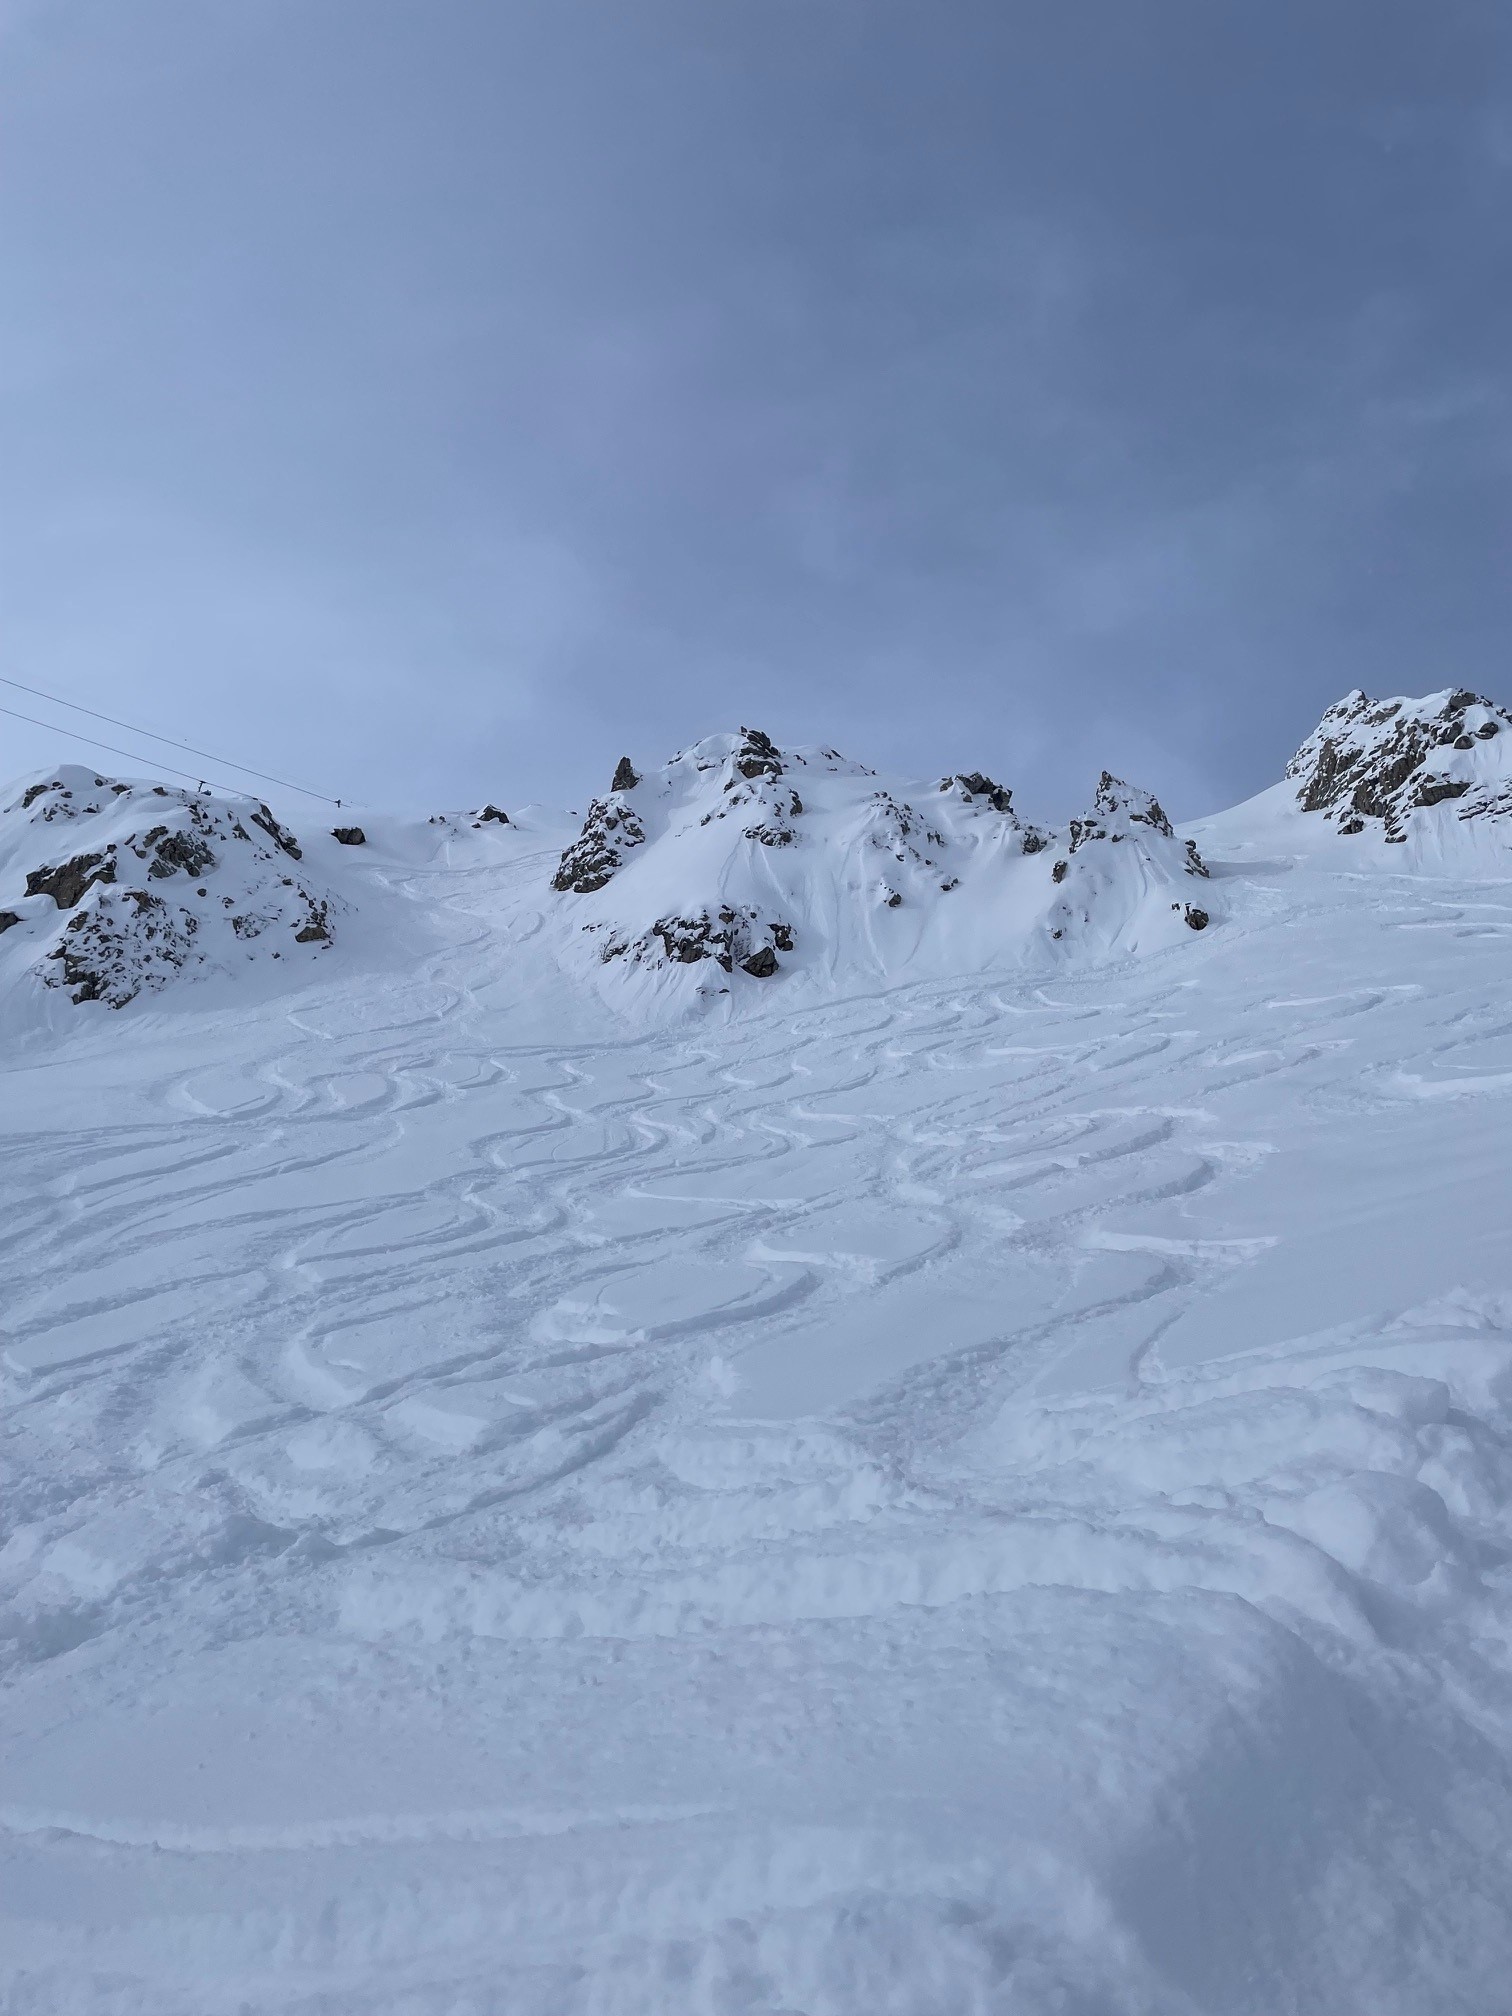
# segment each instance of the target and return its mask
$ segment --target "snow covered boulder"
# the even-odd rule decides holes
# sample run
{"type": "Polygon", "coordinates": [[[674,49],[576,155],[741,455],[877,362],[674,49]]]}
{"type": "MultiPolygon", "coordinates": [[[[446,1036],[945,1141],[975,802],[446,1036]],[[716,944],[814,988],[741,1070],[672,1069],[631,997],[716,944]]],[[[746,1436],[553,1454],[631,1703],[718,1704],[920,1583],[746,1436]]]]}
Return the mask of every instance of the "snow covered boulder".
{"type": "Polygon", "coordinates": [[[331,943],[338,899],[295,871],[304,850],[264,803],[145,784],[126,784],[77,766],[67,766],[30,785],[0,813],[0,900],[10,921],[1,953],[7,981],[27,981],[63,991],[76,1005],[96,1000],[116,1009],[197,969],[233,970],[250,959],[307,956],[331,943]]]}
{"type": "Polygon", "coordinates": [[[1370,832],[1392,844],[1416,842],[1419,852],[1457,851],[1468,840],[1487,835],[1506,845],[1512,826],[1512,714],[1464,688],[1422,697],[1373,700],[1357,689],[1330,708],[1287,766],[1301,811],[1320,814],[1345,836],[1370,832]],[[1472,824],[1482,827],[1482,836],[1464,833],[1472,824]]]}

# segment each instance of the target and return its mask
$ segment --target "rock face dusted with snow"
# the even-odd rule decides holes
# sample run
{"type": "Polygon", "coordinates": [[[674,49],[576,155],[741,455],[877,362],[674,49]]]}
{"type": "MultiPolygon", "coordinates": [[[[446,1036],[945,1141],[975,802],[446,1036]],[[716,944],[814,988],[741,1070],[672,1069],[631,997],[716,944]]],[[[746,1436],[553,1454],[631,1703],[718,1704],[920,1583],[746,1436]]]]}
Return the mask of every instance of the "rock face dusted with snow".
{"type": "Polygon", "coordinates": [[[592,803],[579,835],[562,856],[552,881],[564,948],[625,976],[631,986],[687,1000],[724,994],[788,971],[827,978],[979,971],[997,964],[1055,963],[1073,944],[1107,952],[1149,948],[1207,924],[1208,914],[1186,900],[1189,878],[1207,873],[1193,846],[1177,839],[1155,799],[1104,772],[1091,813],[1058,835],[1020,821],[1009,790],[977,770],[921,785],[888,781],[830,749],[782,750],[760,729],[700,741],[655,771],[621,760],[609,792],[592,803]]]}
{"type": "Polygon", "coordinates": [[[336,899],[304,879],[300,843],[260,801],[222,798],[155,785],[129,785],[68,765],[29,786],[0,814],[0,956],[80,1004],[97,1000],[115,1009],[196,969],[234,970],[252,958],[297,956],[330,944],[336,899]]]}
{"type": "Polygon", "coordinates": [[[1060,892],[1047,923],[1051,937],[1070,944],[1104,935],[1113,917],[1123,911],[1167,899],[1171,915],[1191,930],[1204,930],[1212,914],[1185,894],[1190,878],[1208,879],[1208,869],[1193,841],[1179,838],[1155,796],[1103,771],[1090,813],[1069,822],[1065,853],[1052,864],[1051,877],[1060,892]]]}
{"type": "Polygon", "coordinates": [[[1287,766],[1287,777],[1296,781],[1298,806],[1305,812],[1320,813],[1347,836],[1374,830],[1388,842],[1453,840],[1456,828],[1475,822],[1506,821],[1512,835],[1512,714],[1468,690],[1457,688],[1422,697],[1373,700],[1357,689],[1330,708],[1287,766]]]}

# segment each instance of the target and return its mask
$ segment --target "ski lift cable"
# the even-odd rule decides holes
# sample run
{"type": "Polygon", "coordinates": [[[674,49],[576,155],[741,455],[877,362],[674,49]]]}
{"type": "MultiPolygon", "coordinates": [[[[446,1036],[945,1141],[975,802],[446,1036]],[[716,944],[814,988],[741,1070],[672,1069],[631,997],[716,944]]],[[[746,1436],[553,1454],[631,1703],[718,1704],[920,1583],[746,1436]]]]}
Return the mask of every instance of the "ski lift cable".
{"type": "MultiPolygon", "coordinates": [[[[106,714],[0,674],[0,683],[121,728],[146,739],[157,741],[220,765],[337,806],[343,803],[340,799],[212,753],[106,714]]],[[[93,745],[105,748],[116,754],[127,755],[138,761],[150,760],[96,741],[93,745]]],[[[186,776],[191,773],[173,769],[172,774],[186,776]]],[[[41,722],[36,724],[47,728],[53,724],[41,722]]],[[[79,736],[83,741],[94,741],[88,736],[79,736]]],[[[15,716],[29,721],[30,716],[15,716]]],[[[223,789],[235,789],[229,786],[217,786],[223,789]]],[[[73,731],[58,729],[61,734],[73,731]]]]}
{"type": "Polygon", "coordinates": [[[37,726],[138,763],[150,763],[154,768],[195,783],[200,790],[210,787],[240,796],[240,787],[203,777],[105,742],[101,740],[18,711],[0,704],[0,714],[37,726]]]}

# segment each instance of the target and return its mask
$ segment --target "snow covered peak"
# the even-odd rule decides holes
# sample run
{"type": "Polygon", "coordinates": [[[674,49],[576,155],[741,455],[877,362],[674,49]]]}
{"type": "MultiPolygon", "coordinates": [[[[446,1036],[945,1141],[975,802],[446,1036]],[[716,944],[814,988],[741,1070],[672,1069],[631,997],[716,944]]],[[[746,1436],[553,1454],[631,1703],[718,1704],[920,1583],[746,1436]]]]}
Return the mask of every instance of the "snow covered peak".
{"type": "MultiPolygon", "coordinates": [[[[1179,838],[1155,796],[1103,770],[1090,814],[1070,820],[1063,856],[1052,864],[1050,876],[1061,892],[1046,922],[1052,938],[1073,944],[1088,942],[1105,950],[1110,924],[1122,915],[1166,907],[1172,921],[1198,932],[1210,924],[1212,912],[1188,897],[1189,878],[1207,878],[1208,870],[1193,840],[1179,838]]],[[[1146,921],[1145,942],[1152,935],[1146,921]]]]}
{"type": "Polygon", "coordinates": [[[155,784],[126,784],[78,766],[64,766],[30,783],[0,813],[0,973],[8,983],[36,984],[65,991],[74,1002],[99,1001],[116,1008],[196,969],[232,970],[253,958],[309,958],[332,941],[337,898],[308,881],[302,847],[265,804],[255,799],[232,799],[155,784]]]}
{"type": "Polygon", "coordinates": [[[1087,818],[1070,821],[1072,851],[1088,840],[1107,838],[1130,838],[1136,827],[1144,827],[1167,839],[1173,837],[1173,828],[1158,801],[1152,794],[1129,784],[1104,769],[1095,792],[1092,812],[1087,818]]]}
{"type": "Polygon", "coordinates": [[[609,985],[688,1004],[792,972],[813,980],[971,972],[1002,963],[1054,962],[1074,943],[1108,952],[1145,948],[1206,924],[1209,915],[1186,901],[1187,878],[1206,872],[1194,848],[1176,838],[1156,799],[1104,773],[1090,815],[1059,836],[1020,821],[1009,790],[977,769],[926,783],[887,780],[829,748],[784,750],[758,729],[698,741],[659,768],[640,771],[625,757],[557,866],[553,880],[563,952],[613,972],[609,985]],[[1069,885],[1070,858],[1085,853],[1069,885]]]}
{"type": "Polygon", "coordinates": [[[1298,807],[1335,822],[1339,833],[1353,835],[1375,829],[1386,841],[1442,847],[1467,823],[1512,815],[1512,714],[1466,689],[1449,689],[1423,697],[1373,700],[1357,689],[1330,708],[1287,766],[1287,777],[1296,781],[1298,807]]]}

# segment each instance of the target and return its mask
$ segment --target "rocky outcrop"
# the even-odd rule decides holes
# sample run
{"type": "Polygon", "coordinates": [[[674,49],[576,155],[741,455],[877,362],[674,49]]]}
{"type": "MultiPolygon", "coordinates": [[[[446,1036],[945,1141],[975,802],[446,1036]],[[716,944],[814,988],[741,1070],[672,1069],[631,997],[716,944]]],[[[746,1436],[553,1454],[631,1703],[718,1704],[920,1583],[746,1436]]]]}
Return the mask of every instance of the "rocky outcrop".
{"type": "Polygon", "coordinates": [[[1007,823],[1018,838],[1019,852],[1031,854],[1045,850],[1051,836],[1041,828],[1022,822],[1015,811],[1011,791],[979,770],[946,776],[940,780],[939,790],[964,806],[994,813],[1007,823]]]}
{"type": "Polygon", "coordinates": [[[115,881],[116,867],[113,847],[104,853],[78,855],[56,867],[45,866],[27,874],[25,886],[26,896],[49,895],[59,910],[69,910],[74,908],[94,883],[115,881]]]}
{"type": "Polygon", "coordinates": [[[1452,805],[1452,817],[1463,822],[1512,813],[1512,753],[1501,739],[1512,732],[1512,715],[1468,689],[1452,689],[1421,699],[1372,700],[1358,689],[1327,710],[1313,734],[1300,747],[1287,767],[1301,811],[1319,813],[1343,835],[1361,834],[1373,825],[1387,842],[1405,842],[1415,814],[1452,805]]]}
{"type": "Polygon", "coordinates": [[[297,860],[302,859],[302,850],[292,835],[284,829],[266,805],[260,803],[250,815],[251,821],[273,840],[274,844],[291,858],[297,860]]]}
{"type": "Polygon", "coordinates": [[[592,801],[580,836],[563,853],[552,884],[554,890],[584,895],[603,888],[622,866],[627,853],[645,841],[645,830],[623,792],[612,792],[607,798],[592,801]]]}
{"type": "Polygon", "coordinates": [[[203,838],[192,831],[167,831],[160,828],[156,834],[148,837],[152,847],[152,858],[148,865],[148,875],[158,879],[165,879],[181,871],[196,879],[214,869],[217,864],[216,856],[203,838]]]}
{"type": "Polygon", "coordinates": [[[1012,814],[1012,793],[979,771],[944,777],[939,787],[943,791],[958,788],[968,804],[980,796],[994,810],[1005,815],[1012,814]]]}
{"type": "Polygon", "coordinates": [[[756,910],[724,906],[715,913],[662,917],[636,939],[611,938],[601,949],[603,962],[626,958],[633,964],[662,961],[679,965],[695,965],[707,959],[727,975],[738,968],[755,978],[769,978],[778,971],[777,951],[792,952],[795,941],[793,928],[780,920],[763,919],[756,910]]]}
{"type": "Polygon", "coordinates": [[[568,957],[591,947],[600,968],[630,978],[642,995],[672,1004],[739,991],[742,975],[766,982],[796,968],[818,973],[974,970],[997,959],[1043,958],[1047,933],[1059,960],[1071,943],[1102,949],[1178,942],[1210,923],[1211,910],[1186,902],[1184,885],[1207,872],[1196,847],[1176,836],[1158,800],[1105,772],[1091,812],[1059,835],[1021,823],[1008,788],[980,770],[953,773],[924,788],[891,784],[828,749],[783,750],[763,731],[746,725],[736,734],[707,737],[657,769],[638,773],[622,763],[609,794],[596,801],[553,876],[568,957]]]}
{"type": "MultiPolygon", "coordinates": [[[[1073,854],[1092,841],[1120,842],[1155,835],[1166,841],[1176,841],[1175,831],[1159,802],[1152,794],[1129,784],[1104,769],[1097,784],[1091,815],[1069,821],[1069,854],[1073,854]]],[[[1209,871],[1193,841],[1178,842],[1185,850],[1185,871],[1205,878],[1209,871]]]]}
{"type": "MultiPolygon", "coordinates": [[[[332,828],[332,835],[342,846],[360,846],[366,844],[366,835],[363,827],[352,825],[332,828]]],[[[494,808],[485,808],[485,818],[494,808]]],[[[505,816],[499,813],[500,819],[505,816]]]]}
{"type": "Polygon", "coordinates": [[[289,872],[303,856],[298,841],[260,801],[225,800],[162,786],[132,786],[70,767],[29,787],[0,816],[1,857],[24,889],[23,899],[0,914],[37,941],[32,970],[44,985],[65,991],[75,1003],[98,1002],[117,1008],[191,970],[233,967],[251,957],[292,957],[296,947],[322,947],[332,942],[337,900],[289,872]],[[60,937],[48,922],[59,909],[71,913],[60,937]],[[74,840],[74,851],[58,859],[60,829],[74,840]]]}
{"type": "Polygon", "coordinates": [[[1105,770],[1099,778],[1090,812],[1069,822],[1050,867],[1050,882],[1055,893],[1044,922],[1050,941],[1065,949],[1112,946],[1122,941],[1137,947],[1154,944],[1181,936],[1181,926],[1199,933],[1212,923],[1213,910],[1190,901],[1182,892],[1188,878],[1208,879],[1209,871],[1194,842],[1178,835],[1156,797],[1105,770]],[[1157,917],[1155,906],[1163,895],[1164,907],[1157,917]]]}
{"type": "Polygon", "coordinates": [[[742,742],[731,759],[738,774],[749,781],[764,776],[776,777],[782,774],[784,768],[780,752],[769,736],[759,730],[741,727],[742,742]]]}
{"type": "Polygon", "coordinates": [[[44,975],[48,983],[67,990],[75,1004],[96,1001],[120,1009],[144,991],[157,992],[191,961],[200,920],[191,912],[143,889],[112,889],[95,908],[74,914],[55,948],[45,955],[57,968],[44,975]]]}

